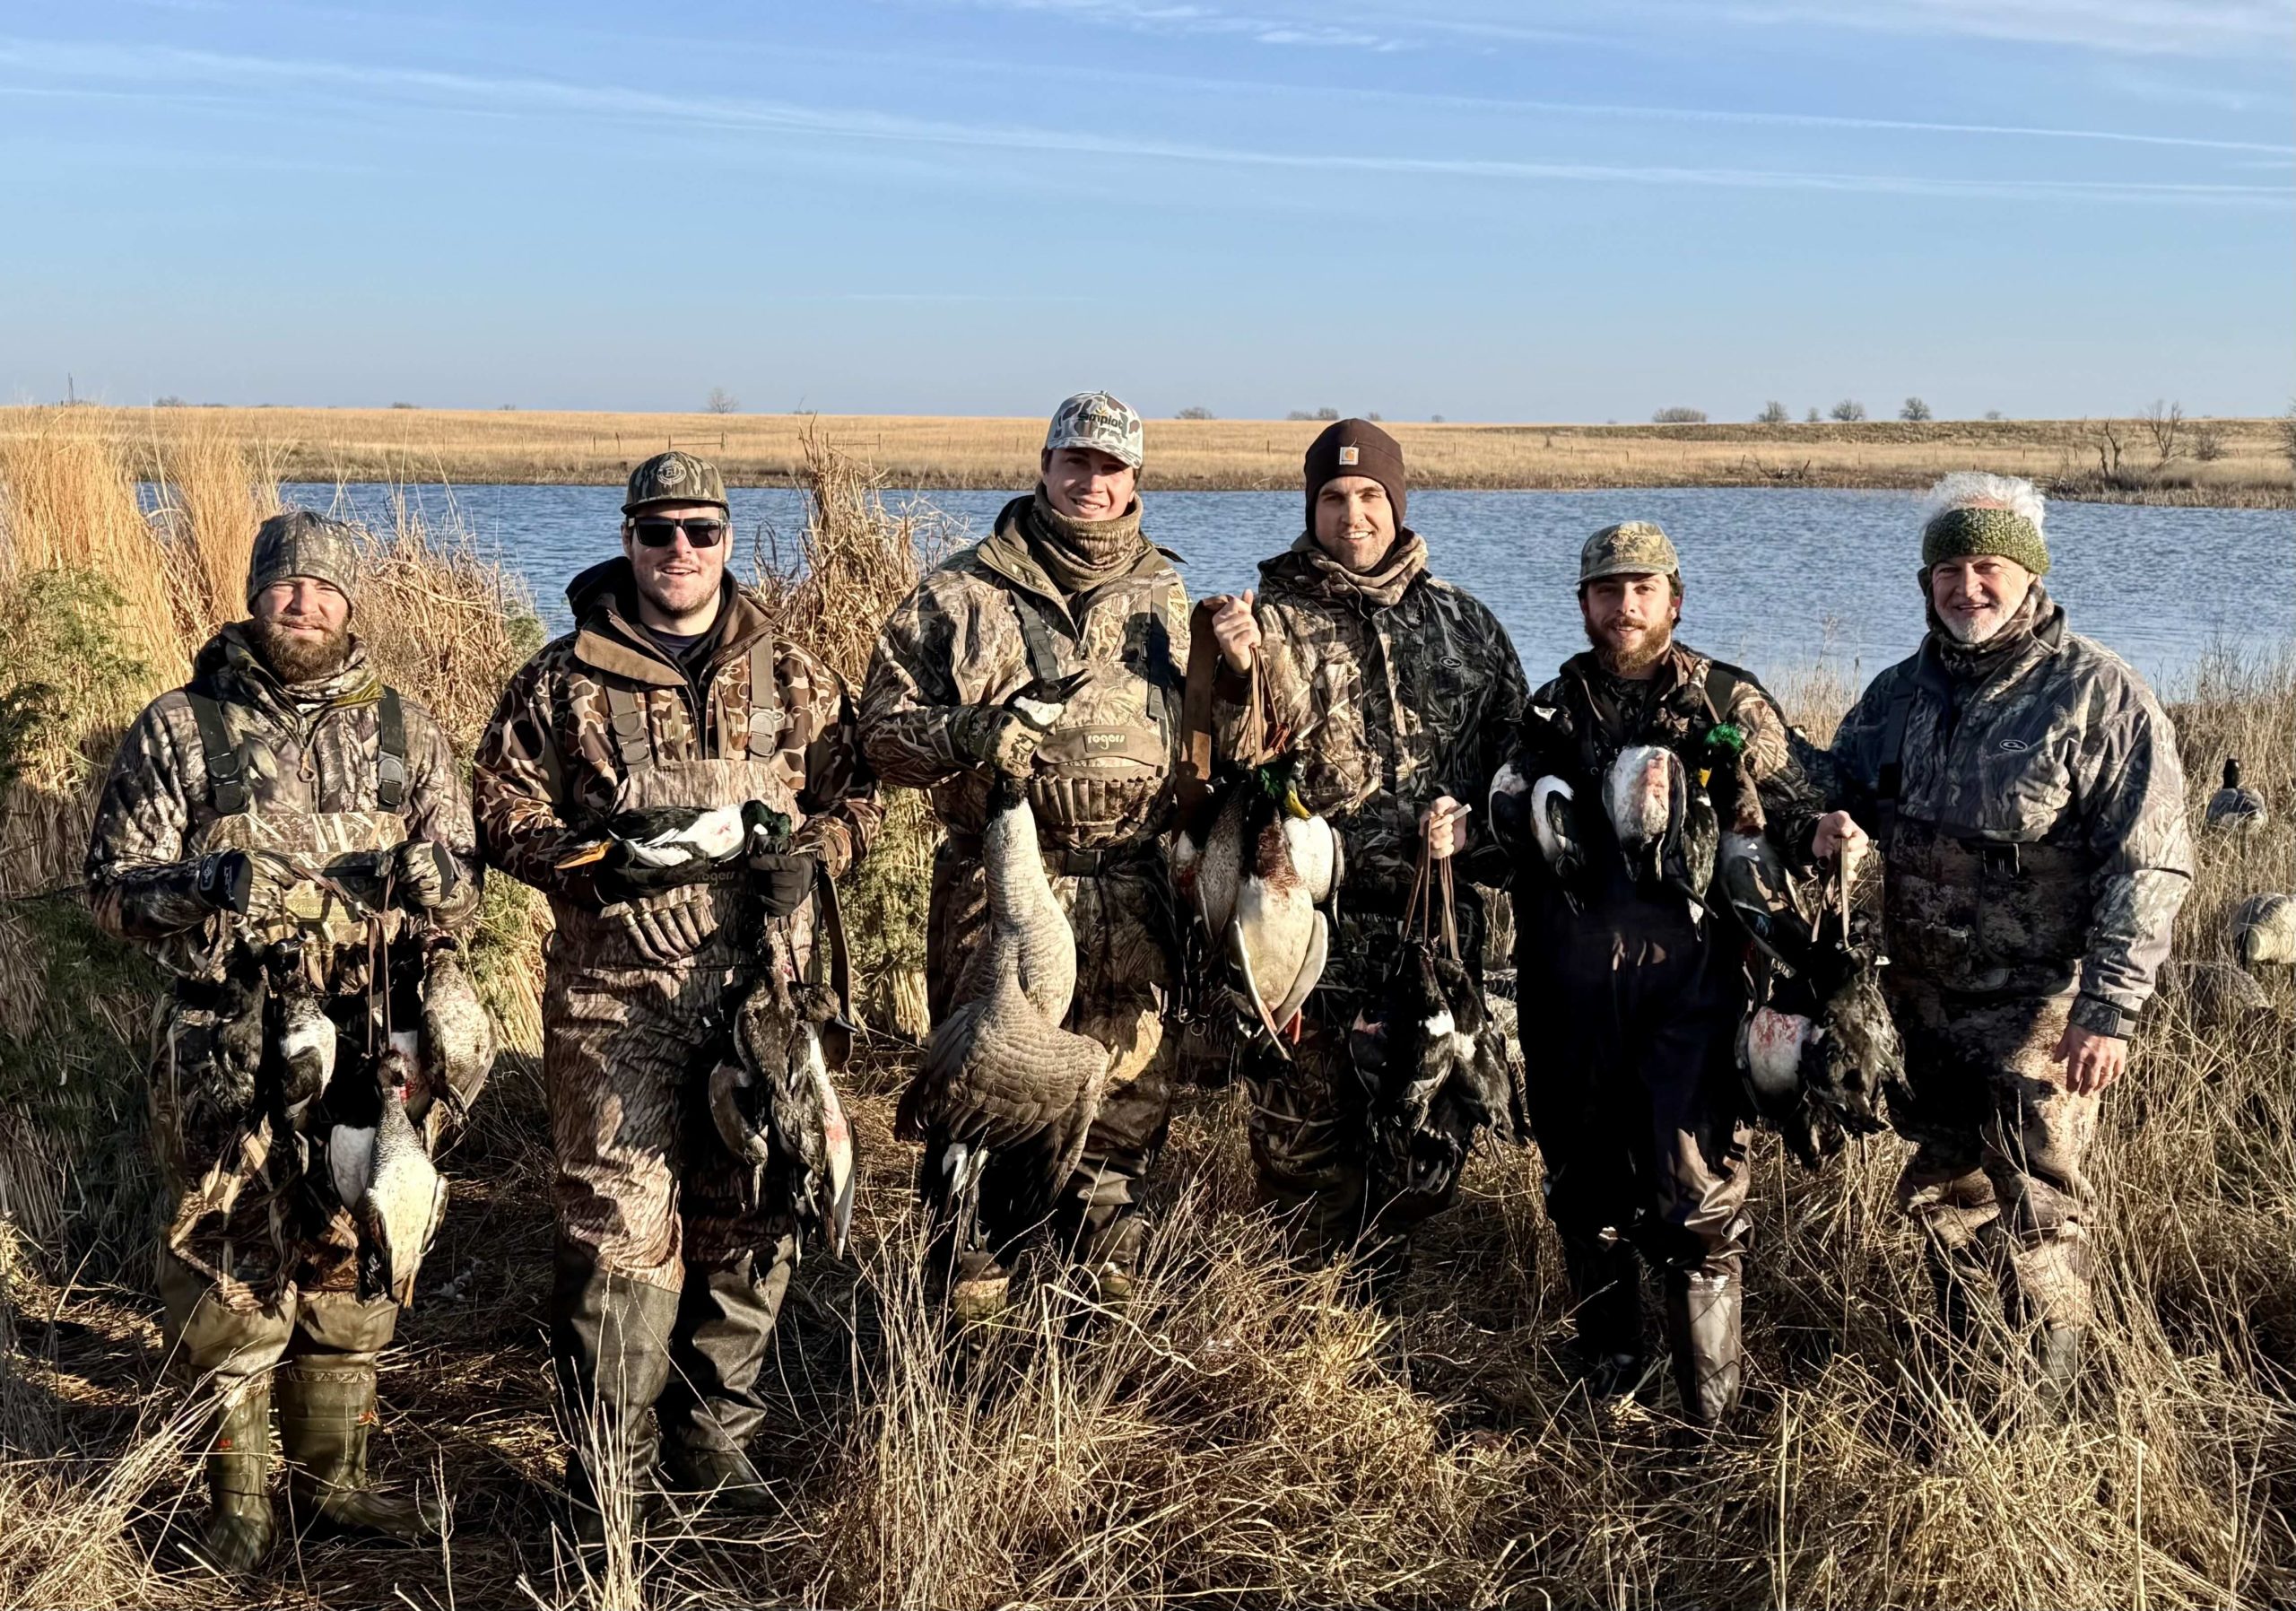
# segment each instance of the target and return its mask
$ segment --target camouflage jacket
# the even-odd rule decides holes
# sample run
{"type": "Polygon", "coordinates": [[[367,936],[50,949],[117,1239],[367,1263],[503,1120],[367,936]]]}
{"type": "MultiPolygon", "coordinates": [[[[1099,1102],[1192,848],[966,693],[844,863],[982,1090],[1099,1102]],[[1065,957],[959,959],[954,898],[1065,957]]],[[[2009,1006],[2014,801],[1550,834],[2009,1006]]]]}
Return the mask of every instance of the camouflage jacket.
{"type": "Polygon", "coordinates": [[[958,729],[970,711],[1006,701],[1038,679],[1083,672],[1087,678],[1038,753],[1029,791],[1042,845],[1088,851],[1144,844],[1169,825],[1179,741],[1179,703],[1188,649],[1187,601],[1182,581],[1164,553],[1144,542],[1139,560],[1117,578],[1074,597],[1064,594],[1032,554],[1022,527],[1030,498],[1007,504],[991,537],[951,557],[925,578],[886,623],[876,647],[862,699],[862,736],[869,759],[887,783],[926,789],[941,822],[954,834],[978,835],[985,821],[990,778],[958,745],[958,729]]]}
{"type": "MultiPolygon", "coordinates": [[[[618,558],[585,570],[568,588],[577,629],[541,649],[506,687],[476,753],[474,791],[481,840],[487,863],[548,893],[553,902],[593,911],[601,904],[587,871],[558,866],[573,849],[601,836],[628,771],[609,713],[609,688],[631,694],[645,731],[627,736],[661,762],[744,754],[751,742],[751,652],[770,631],[770,617],[755,594],[729,583],[717,645],[702,672],[691,681],[639,623],[628,561],[618,558]]],[[[771,766],[805,819],[792,836],[793,848],[813,849],[833,877],[865,853],[882,818],[876,788],[856,744],[853,705],[837,675],[795,643],[776,640],[771,646],[779,725],[771,766]]]]}
{"type": "MultiPolygon", "coordinates": [[[[355,637],[344,665],[323,680],[291,687],[281,684],[257,657],[242,623],[224,627],[197,655],[191,682],[149,704],[122,739],[99,804],[85,866],[97,920],[116,936],[157,945],[162,960],[182,972],[221,936],[222,921],[197,894],[189,863],[196,836],[221,817],[189,691],[214,699],[239,758],[251,817],[375,812],[380,809],[379,713],[382,689],[355,637]]],[[[455,859],[461,877],[436,919],[451,927],[465,922],[479,903],[478,860],[468,796],[450,744],[426,709],[402,695],[408,777],[401,810],[406,836],[439,844],[455,859]]]]}
{"type": "Polygon", "coordinates": [[[1423,551],[1393,603],[1379,602],[1303,535],[1287,552],[1264,562],[1255,612],[1263,643],[1248,679],[1223,675],[1214,706],[1215,744],[1220,754],[1248,766],[1289,749],[1300,757],[1294,780],[1303,802],[1344,836],[1347,894],[1356,903],[1399,910],[1412,884],[1418,857],[1420,816],[1444,794],[1473,806],[1464,878],[1490,885],[1504,883],[1503,864],[1479,815],[1524,703],[1526,684],[1518,657],[1496,616],[1474,597],[1425,572],[1423,551]]]}
{"type": "Polygon", "coordinates": [[[2064,610],[2042,594],[2020,640],[1957,676],[1935,631],[1914,657],[1880,674],[1838,729],[1831,748],[1833,799],[1879,836],[1885,861],[1888,948],[1896,964],[1948,988],[1996,994],[2056,994],[2079,984],[2073,1021],[2099,1032],[2126,1034],[2152,992],[2194,866],[2174,727],[2142,679],[2111,651],[2066,630],[2064,610]],[[1892,707],[1902,710],[1901,742],[1892,744],[1892,707]],[[1898,771],[1893,805],[1885,796],[1885,771],[1898,771]]]}

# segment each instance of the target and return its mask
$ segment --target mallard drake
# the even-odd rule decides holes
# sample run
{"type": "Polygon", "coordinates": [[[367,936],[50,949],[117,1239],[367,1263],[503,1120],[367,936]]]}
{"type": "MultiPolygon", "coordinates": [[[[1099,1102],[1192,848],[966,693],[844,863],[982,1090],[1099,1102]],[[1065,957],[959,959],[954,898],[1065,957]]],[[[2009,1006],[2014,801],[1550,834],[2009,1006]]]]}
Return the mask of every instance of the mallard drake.
{"type": "Polygon", "coordinates": [[[373,1125],[338,1124],[329,1132],[327,1152],[330,1174],[339,1199],[351,1210],[359,1229],[358,1292],[361,1297],[388,1295],[402,1307],[411,1306],[417,1270],[443,1217],[448,1189],[406,1111],[407,1096],[417,1072],[409,1050],[396,1044],[378,1059],[379,1108],[373,1125]]]}
{"type": "Polygon", "coordinates": [[[1177,840],[1174,866],[1176,880],[1193,900],[1205,931],[1236,964],[1248,997],[1264,1026],[1280,1045],[1324,971],[1328,954],[1329,919],[1318,907],[1328,901],[1344,877],[1344,850],[1326,821],[1307,810],[1292,781],[1293,759],[1289,756],[1239,772],[1208,803],[1196,834],[1183,831],[1177,840]]]}
{"type": "Polygon", "coordinates": [[[920,1066],[898,1107],[897,1132],[926,1143],[925,1180],[938,1207],[954,1207],[969,1197],[992,1153],[1027,1152],[1041,1158],[1026,1209],[1033,1218],[1048,1212],[1053,1197],[1077,1167],[1104,1089],[1109,1054],[1098,1041],[1060,1028],[1071,1004],[1077,972],[1074,935],[1048,880],[1022,780],[1001,775],[993,782],[981,840],[987,905],[986,931],[956,983],[952,1009],[934,1028],[920,1066]]]}
{"type": "Polygon", "coordinates": [[[2205,822],[2211,829],[2224,832],[2247,833],[2260,830],[2269,821],[2269,813],[2262,796],[2242,785],[2241,765],[2238,758],[2228,758],[2223,765],[2221,788],[2211,796],[2205,809],[2205,822]]]}
{"type": "Polygon", "coordinates": [[[2243,968],[2252,968],[2259,964],[2296,965],[2296,901],[2282,893],[2260,893],[2248,898],[2235,910],[2231,922],[2231,937],[2234,952],[2243,968]]]}

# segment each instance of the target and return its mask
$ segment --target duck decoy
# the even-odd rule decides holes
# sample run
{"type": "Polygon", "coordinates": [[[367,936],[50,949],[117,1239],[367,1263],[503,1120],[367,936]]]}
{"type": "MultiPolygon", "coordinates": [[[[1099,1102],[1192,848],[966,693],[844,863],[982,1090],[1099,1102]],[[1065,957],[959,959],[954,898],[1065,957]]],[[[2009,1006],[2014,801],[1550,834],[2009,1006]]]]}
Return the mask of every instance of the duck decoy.
{"type": "Polygon", "coordinates": [[[2243,786],[2240,762],[2236,758],[2228,758],[2223,765],[2221,788],[2211,796],[2205,811],[2207,827],[2219,832],[2239,834],[2251,833],[2263,828],[2269,820],[2269,813],[2262,796],[2243,786]]]}

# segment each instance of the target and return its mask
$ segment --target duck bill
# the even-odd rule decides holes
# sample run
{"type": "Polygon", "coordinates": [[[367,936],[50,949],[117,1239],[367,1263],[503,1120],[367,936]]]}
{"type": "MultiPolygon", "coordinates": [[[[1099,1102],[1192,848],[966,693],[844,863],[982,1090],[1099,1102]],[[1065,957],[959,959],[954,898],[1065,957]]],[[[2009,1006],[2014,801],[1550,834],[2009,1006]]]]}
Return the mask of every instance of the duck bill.
{"type": "Polygon", "coordinates": [[[565,871],[594,864],[602,860],[606,856],[610,841],[601,840],[580,847],[557,860],[553,865],[556,870],[565,871]]]}

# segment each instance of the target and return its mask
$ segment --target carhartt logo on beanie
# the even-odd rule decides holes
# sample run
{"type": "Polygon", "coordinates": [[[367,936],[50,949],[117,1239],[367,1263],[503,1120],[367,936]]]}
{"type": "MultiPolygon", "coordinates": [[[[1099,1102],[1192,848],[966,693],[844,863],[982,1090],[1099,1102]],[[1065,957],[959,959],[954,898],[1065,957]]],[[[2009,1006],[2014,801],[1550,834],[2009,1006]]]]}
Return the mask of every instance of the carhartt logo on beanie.
{"type": "Polygon", "coordinates": [[[1360,475],[1379,482],[1393,509],[1398,531],[1405,525],[1406,474],[1401,445],[1377,425],[1365,420],[1351,418],[1335,422],[1319,434],[1306,452],[1304,462],[1307,530],[1314,532],[1316,503],[1326,483],[1343,475],[1360,475]]]}

